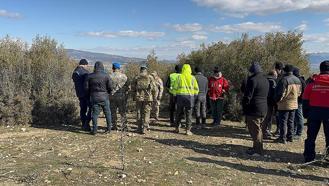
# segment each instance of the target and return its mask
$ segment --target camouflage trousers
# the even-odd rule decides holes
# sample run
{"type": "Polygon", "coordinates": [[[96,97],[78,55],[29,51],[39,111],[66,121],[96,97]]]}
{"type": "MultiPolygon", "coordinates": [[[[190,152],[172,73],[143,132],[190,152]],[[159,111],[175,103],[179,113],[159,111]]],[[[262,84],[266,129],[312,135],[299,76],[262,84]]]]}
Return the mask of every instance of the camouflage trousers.
{"type": "Polygon", "coordinates": [[[151,112],[152,116],[153,117],[157,119],[159,118],[159,114],[160,106],[161,102],[160,104],[160,100],[156,100],[152,102],[152,114],[151,112]]]}
{"type": "Polygon", "coordinates": [[[111,97],[110,100],[111,104],[110,106],[112,117],[112,124],[115,129],[118,125],[118,119],[117,110],[120,115],[121,122],[122,126],[126,125],[127,119],[126,115],[127,105],[126,107],[127,100],[125,96],[123,95],[124,96],[116,97],[111,97]]]}
{"type": "Polygon", "coordinates": [[[152,102],[148,101],[138,101],[136,102],[137,114],[137,120],[138,130],[143,132],[146,127],[148,130],[150,121],[150,116],[152,104],[152,102]]]}

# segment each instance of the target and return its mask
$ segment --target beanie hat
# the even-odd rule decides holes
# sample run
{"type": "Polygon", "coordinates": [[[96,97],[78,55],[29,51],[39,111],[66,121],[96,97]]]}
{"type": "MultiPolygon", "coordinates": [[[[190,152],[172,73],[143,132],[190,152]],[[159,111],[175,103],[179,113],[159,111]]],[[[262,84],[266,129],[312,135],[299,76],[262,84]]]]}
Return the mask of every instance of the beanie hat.
{"type": "Polygon", "coordinates": [[[262,69],[258,62],[254,62],[251,66],[250,65],[249,72],[254,73],[258,73],[262,72],[262,69]]]}
{"type": "Polygon", "coordinates": [[[284,65],[286,66],[282,69],[286,72],[292,72],[294,68],[293,66],[288,64],[289,65],[284,65]]]}
{"type": "Polygon", "coordinates": [[[113,63],[112,66],[113,69],[120,69],[121,67],[122,66],[118,63],[113,63]]]}
{"type": "Polygon", "coordinates": [[[214,71],[213,69],[214,73],[216,73],[220,72],[220,71],[218,66],[214,67],[214,71]]]}
{"type": "Polygon", "coordinates": [[[88,61],[86,59],[82,59],[79,61],[79,65],[88,65],[88,61]]]}
{"type": "Polygon", "coordinates": [[[320,66],[320,70],[321,72],[325,72],[329,71],[329,61],[327,60],[322,62],[321,62],[320,66]]]}
{"type": "Polygon", "coordinates": [[[197,67],[194,68],[196,69],[194,69],[196,73],[197,73],[201,72],[201,68],[197,67]]]}
{"type": "Polygon", "coordinates": [[[284,66],[282,62],[276,62],[275,65],[275,69],[280,70],[282,70],[284,66]]]}
{"type": "Polygon", "coordinates": [[[300,75],[300,69],[296,67],[294,67],[293,71],[293,75],[295,75],[297,77],[301,76],[300,75]]]}

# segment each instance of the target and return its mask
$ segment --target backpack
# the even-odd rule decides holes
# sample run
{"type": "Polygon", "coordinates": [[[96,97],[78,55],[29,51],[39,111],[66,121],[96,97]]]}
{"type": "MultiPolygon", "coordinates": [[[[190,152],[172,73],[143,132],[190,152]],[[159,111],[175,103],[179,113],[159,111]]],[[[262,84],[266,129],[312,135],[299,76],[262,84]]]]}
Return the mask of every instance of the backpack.
{"type": "Polygon", "coordinates": [[[139,76],[137,80],[137,84],[136,86],[137,90],[149,91],[151,87],[151,80],[149,76],[147,75],[145,76],[139,76]]]}

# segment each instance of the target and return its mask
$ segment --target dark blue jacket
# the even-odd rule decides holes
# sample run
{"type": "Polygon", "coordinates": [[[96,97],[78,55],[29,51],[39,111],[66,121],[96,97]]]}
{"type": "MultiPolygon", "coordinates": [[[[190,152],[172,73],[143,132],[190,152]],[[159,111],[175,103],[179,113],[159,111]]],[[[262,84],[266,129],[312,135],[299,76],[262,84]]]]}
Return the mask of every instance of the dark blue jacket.
{"type": "Polygon", "coordinates": [[[72,77],[74,84],[77,97],[81,98],[88,97],[88,95],[84,88],[84,83],[87,78],[89,71],[84,68],[80,66],[79,66],[73,71],[72,76],[72,77]]]}

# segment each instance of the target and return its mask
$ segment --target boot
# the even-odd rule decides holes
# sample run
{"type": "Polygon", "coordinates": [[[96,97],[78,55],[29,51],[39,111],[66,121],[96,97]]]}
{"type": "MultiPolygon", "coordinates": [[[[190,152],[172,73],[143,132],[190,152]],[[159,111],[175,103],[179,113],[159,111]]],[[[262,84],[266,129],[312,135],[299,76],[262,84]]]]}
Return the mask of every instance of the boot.
{"type": "Polygon", "coordinates": [[[201,129],[200,121],[200,117],[196,117],[196,127],[197,129],[201,129]]]}
{"type": "Polygon", "coordinates": [[[202,118],[202,128],[204,129],[206,126],[206,118],[202,118]]]}

